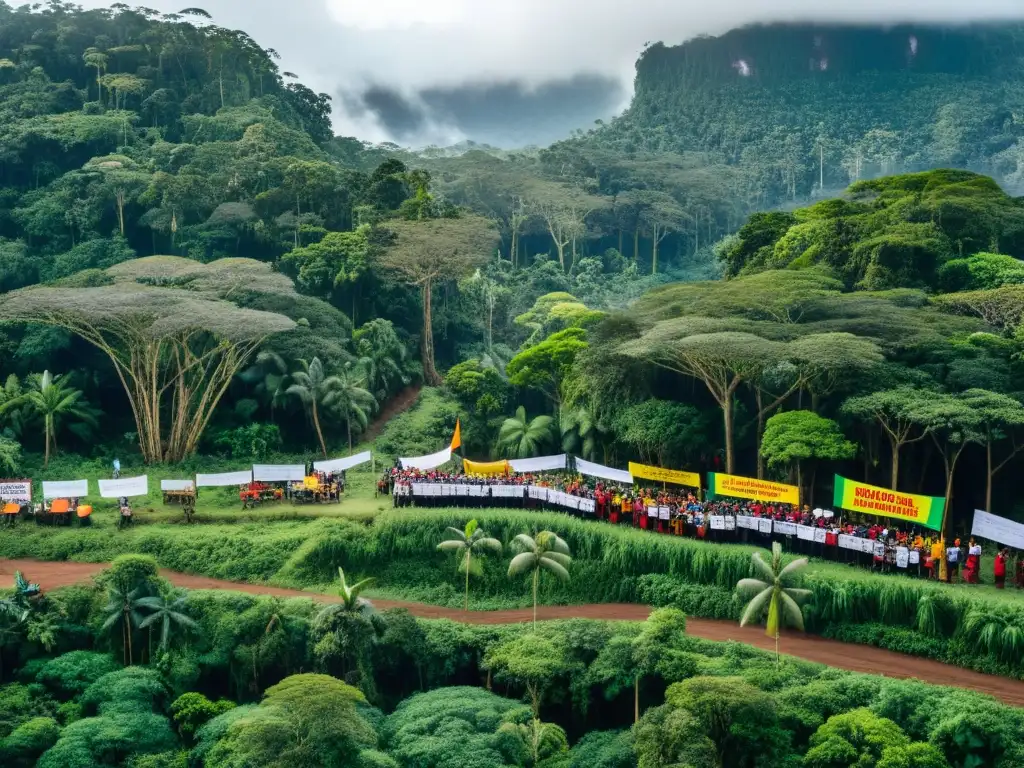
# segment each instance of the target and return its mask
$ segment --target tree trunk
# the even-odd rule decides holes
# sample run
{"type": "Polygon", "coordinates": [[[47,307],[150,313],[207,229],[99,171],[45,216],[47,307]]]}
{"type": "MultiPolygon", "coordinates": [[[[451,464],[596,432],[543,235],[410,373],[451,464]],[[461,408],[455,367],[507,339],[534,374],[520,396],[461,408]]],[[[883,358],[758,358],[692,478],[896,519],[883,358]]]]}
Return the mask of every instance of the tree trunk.
{"type": "Polygon", "coordinates": [[[725,434],[726,462],[726,474],[734,474],[734,451],[733,428],[733,414],[732,391],[730,390],[727,394],[725,401],[722,407],[723,413],[723,423],[725,434]]]}
{"type": "Polygon", "coordinates": [[[539,568],[535,568],[533,576],[533,629],[536,630],[537,612],[537,599],[539,575],[539,568]]]}
{"type": "Polygon", "coordinates": [[[430,385],[437,386],[442,383],[441,379],[435,368],[433,339],[432,334],[432,285],[428,282],[422,286],[423,319],[422,342],[421,340],[422,360],[425,381],[430,385]]]}
{"type": "Polygon", "coordinates": [[[657,274],[658,264],[659,240],[659,230],[657,226],[653,227],[652,246],[652,275],[657,274]]]}
{"type": "Polygon", "coordinates": [[[639,701],[639,692],[640,676],[639,674],[635,676],[634,689],[634,723],[638,723],[640,714],[639,701]]]}
{"type": "Polygon", "coordinates": [[[469,590],[470,582],[471,549],[467,549],[466,566],[465,600],[464,609],[468,613],[469,590]]]}
{"type": "Polygon", "coordinates": [[[352,440],[351,419],[351,412],[346,419],[347,432],[349,452],[352,453],[353,444],[352,440]]]}
{"type": "Polygon", "coordinates": [[[635,263],[638,263],[639,257],[639,239],[640,235],[638,227],[634,232],[633,253],[633,258],[635,263]]]}
{"type": "Polygon", "coordinates": [[[796,462],[797,485],[798,491],[798,500],[802,496],[803,492],[802,475],[802,468],[801,463],[798,459],[796,462]]]}
{"type": "Polygon", "coordinates": [[[318,409],[315,395],[312,400],[312,417],[319,442],[325,459],[327,458],[327,452],[325,442],[323,437],[318,415],[318,409]]]}
{"type": "Polygon", "coordinates": [[[897,490],[898,477],[899,471],[899,458],[900,447],[899,443],[894,440],[890,440],[892,453],[891,466],[891,473],[890,486],[893,491],[897,490]]]}
{"type": "Polygon", "coordinates": [[[761,448],[765,424],[762,392],[758,387],[754,387],[756,405],[757,409],[756,448],[757,474],[757,479],[761,480],[764,479],[764,460],[761,454],[761,448]]]}
{"type": "Polygon", "coordinates": [[[48,414],[45,418],[44,431],[45,444],[44,453],[44,469],[48,467],[48,463],[50,456],[50,452],[52,436],[53,426],[52,416],[48,414]]]}
{"type": "Polygon", "coordinates": [[[992,489],[994,472],[992,466],[992,441],[990,438],[986,440],[986,458],[987,476],[985,500],[985,511],[991,512],[992,508],[992,489]]]}
{"type": "Polygon", "coordinates": [[[129,614],[126,610],[124,618],[128,643],[128,665],[132,667],[133,661],[133,655],[132,644],[131,627],[129,614]]]}

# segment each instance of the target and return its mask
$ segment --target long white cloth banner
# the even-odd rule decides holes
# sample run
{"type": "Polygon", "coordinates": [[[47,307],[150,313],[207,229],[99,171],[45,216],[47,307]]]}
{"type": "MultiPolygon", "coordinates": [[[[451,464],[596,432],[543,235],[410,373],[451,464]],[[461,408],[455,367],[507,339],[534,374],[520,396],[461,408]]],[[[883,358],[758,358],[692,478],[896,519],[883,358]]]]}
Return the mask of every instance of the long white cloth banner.
{"type": "Polygon", "coordinates": [[[128,478],[110,479],[99,479],[99,486],[101,498],[112,498],[148,496],[148,475],[128,478]]]}
{"type": "Polygon", "coordinates": [[[82,498],[88,496],[88,480],[78,480],[74,481],[43,481],[42,486],[44,499],[67,499],[82,498]]]}
{"type": "Polygon", "coordinates": [[[565,453],[560,455],[523,459],[518,459],[510,460],[509,464],[512,471],[518,473],[526,473],[550,470],[564,470],[567,465],[567,457],[565,453]]]}
{"type": "Polygon", "coordinates": [[[276,482],[293,482],[302,481],[305,477],[305,465],[253,465],[253,481],[276,482]]]}
{"type": "Polygon", "coordinates": [[[161,491],[167,491],[176,492],[191,491],[195,489],[194,481],[190,480],[181,480],[165,479],[160,482],[161,491]]]}
{"type": "Polygon", "coordinates": [[[450,461],[452,452],[450,446],[434,454],[418,457],[400,458],[401,466],[405,469],[412,469],[429,470],[440,466],[450,461]]]}
{"type": "Polygon", "coordinates": [[[196,474],[196,487],[225,487],[247,485],[252,482],[252,470],[213,474],[196,474]]]}
{"type": "Polygon", "coordinates": [[[0,481],[0,500],[5,501],[13,501],[30,502],[32,499],[32,485],[31,481],[0,481]]]}
{"type": "Polygon", "coordinates": [[[372,455],[370,451],[364,451],[364,452],[340,459],[314,462],[314,469],[320,472],[331,473],[344,471],[354,467],[371,461],[372,455]]]}
{"type": "Polygon", "coordinates": [[[972,528],[972,535],[988,539],[1018,549],[1024,549],[1024,525],[980,510],[975,510],[972,528]]]}
{"type": "Polygon", "coordinates": [[[598,464],[586,461],[577,457],[575,461],[577,471],[581,474],[600,478],[628,485],[633,485],[633,480],[631,473],[625,470],[621,470],[603,466],[598,464]]]}

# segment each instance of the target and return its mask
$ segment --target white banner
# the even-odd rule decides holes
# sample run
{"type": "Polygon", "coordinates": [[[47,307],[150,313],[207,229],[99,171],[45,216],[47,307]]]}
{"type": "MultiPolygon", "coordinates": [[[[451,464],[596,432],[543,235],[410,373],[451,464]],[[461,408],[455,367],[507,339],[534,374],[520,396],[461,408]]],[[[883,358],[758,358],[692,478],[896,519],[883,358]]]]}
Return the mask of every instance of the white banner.
{"type": "Polygon", "coordinates": [[[659,506],[659,519],[667,521],[671,519],[671,514],[670,507],[666,506],[659,506]]]}
{"type": "Polygon", "coordinates": [[[253,480],[259,482],[298,482],[304,480],[306,469],[304,465],[253,465],[253,480]]]}
{"type": "Polygon", "coordinates": [[[775,532],[785,535],[795,535],[797,532],[797,527],[795,523],[782,521],[775,521],[774,528],[775,532]]]}
{"type": "Polygon", "coordinates": [[[547,501],[548,497],[548,490],[546,487],[538,486],[528,486],[528,494],[530,498],[542,501],[547,501]]]}
{"type": "Polygon", "coordinates": [[[909,552],[908,559],[909,564],[914,565],[920,565],[920,551],[914,550],[909,552]]]}
{"type": "Polygon", "coordinates": [[[839,548],[860,550],[860,544],[858,538],[844,534],[840,534],[838,537],[838,544],[839,548]]]}
{"type": "Polygon", "coordinates": [[[725,530],[725,516],[711,515],[709,519],[710,530],[725,530]]]}
{"type": "Polygon", "coordinates": [[[7,501],[30,502],[32,499],[32,485],[31,481],[9,481],[5,480],[0,482],[0,500],[7,501]]]}
{"type": "Polygon", "coordinates": [[[428,470],[436,468],[450,461],[452,452],[450,446],[434,454],[418,457],[400,458],[401,466],[405,469],[411,469],[428,470]]]}
{"type": "Polygon", "coordinates": [[[168,480],[161,480],[161,491],[175,491],[179,492],[186,491],[193,491],[195,487],[193,480],[168,480]]]}
{"type": "Polygon", "coordinates": [[[332,473],[345,471],[351,468],[372,461],[372,454],[369,450],[349,457],[331,460],[314,462],[313,466],[316,471],[327,473],[332,473]]]}
{"type": "Polygon", "coordinates": [[[725,529],[728,531],[735,531],[737,523],[737,518],[733,516],[725,516],[725,529]]]}
{"type": "Polygon", "coordinates": [[[579,510],[585,513],[594,514],[596,509],[596,504],[594,499],[581,499],[580,501],[579,510]]]}
{"type": "Polygon", "coordinates": [[[562,455],[521,459],[516,459],[508,461],[511,471],[518,473],[528,473],[551,470],[564,470],[567,465],[567,457],[564,453],[562,455]]]}
{"type": "Polygon", "coordinates": [[[577,457],[575,459],[576,469],[580,474],[604,479],[628,485],[633,485],[633,480],[632,475],[627,471],[603,466],[595,463],[589,462],[577,457]]]}
{"type": "Polygon", "coordinates": [[[88,496],[88,480],[77,480],[75,481],[43,481],[42,485],[43,491],[43,497],[45,500],[56,499],[67,499],[82,498],[88,496]]]}
{"type": "Polygon", "coordinates": [[[898,547],[896,551],[896,566],[899,568],[907,568],[909,563],[909,550],[905,547],[898,547]]]}
{"type": "Polygon", "coordinates": [[[797,538],[800,540],[809,541],[813,541],[815,530],[812,526],[798,525],[797,528],[797,538]]]}
{"type": "Polygon", "coordinates": [[[814,541],[817,543],[825,543],[826,539],[826,530],[817,528],[814,531],[814,541]]]}
{"type": "Polygon", "coordinates": [[[972,535],[994,541],[998,543],[1018,549],[1024,549],[1024,525],[980,510],[975,510],[972,528],[972,535]]]}
{"type": "Polygon", "coordinates": [[[213,474],[196,474],[196,487],[226,487],[247,485],[252,482],[252,470],[213,474]]]}
{"type": "Polygon", "coordinates": [[[760,533],[765,534],[771,534],[772,530],[772,525],[773,521],[771,519],[761,518],[758,521],[758,529],[760,533]]]}
{"type": "Polygon", "coordinates": [[[101,497],[108,499],[126,497],[148,496],[148,476],[137,476],[139,477],[112,479],[99,479],[99,488],[101,497]]]}
{"type": "Polygon", "coordinates": [[[736,517],[737,527],[752,530],[757,530],[757,519],[746,515],[736,517]]]}
{"type": "Polygon", "coordinates": [[[885,552],[885,547],[884,543],[877,541],[873,543],[872,551],[874,557],[879,558],[884,558],[885,552]]]}
{"type": "Polygon", "coordinates": [[[870,539],[855,539],[855,541],[859,541],[860,545],[860,548],[863,553],[872,554],[875,548],[875,542],[870,539]]]}

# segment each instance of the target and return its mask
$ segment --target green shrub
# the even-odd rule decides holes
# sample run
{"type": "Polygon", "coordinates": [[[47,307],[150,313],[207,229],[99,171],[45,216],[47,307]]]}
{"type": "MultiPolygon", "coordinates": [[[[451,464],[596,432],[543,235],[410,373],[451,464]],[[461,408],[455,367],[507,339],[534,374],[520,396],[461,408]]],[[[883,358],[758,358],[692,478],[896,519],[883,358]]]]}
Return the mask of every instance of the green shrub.
{"type": "Polygon", "coordinates": [[[60,699],[65,700],[78,696],[98,680],[104,676],[119,669],[120,665],[108,654],[85,651],[72,651],[45,662],[36,675],[36,680],[44,685],[60,699]]]}
{"type": "Polygon", "coordinates": [[[39,717],[26,721],[0,742],[0,763],[8,768],[29,768],[34,765],[40,756],[57,742],[60,731],[57,721],[47,717],[39,717]]]}

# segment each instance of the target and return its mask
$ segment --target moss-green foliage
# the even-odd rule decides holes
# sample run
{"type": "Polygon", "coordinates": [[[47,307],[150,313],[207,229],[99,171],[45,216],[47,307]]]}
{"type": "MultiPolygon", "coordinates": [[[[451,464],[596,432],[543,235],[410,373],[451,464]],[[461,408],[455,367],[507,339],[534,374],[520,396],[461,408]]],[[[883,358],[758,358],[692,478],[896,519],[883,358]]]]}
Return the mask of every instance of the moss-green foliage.
{"type": "Polygon", "coordinates": [[[88,651],[72,651],[49,661],[36,673],[35,680],[47,687],[57,699],[66,700],[81,695],[98,680],[118,669],[119,665],[107,654],[88,651]]]}
{"type": "Polygon", "coordinates": [[[30,768],[43,753],[55,744],[59,737],[60,727],[53,718],[41,717],[28,720],[0,742],[0,763],[11,768],[30,768]]]}
{"type": "Polygon", "coordinates": [[[449,443],[459,414],[458,402],[438,389],[431,388],[423,390],[415,406],[397,417],[389,421],[382,433],[378,436],[375,445],[379,456],[394,458],[405,456],[418,456],[433,453],[449,443]]]}
{"type": "Polygon", "coordinates": [[[945,266],[957,254],[973,254],[995,246],[1015,256],[1024,256],[1024,209],[989,178],[968,172],[940,170],[859,182],[848,189],[849,201],[828,201],[788,214],[758,214],[739,230],[739,238],[722,254],[732,276],[768,269],[801,268],[822,265],[832,269],[848,286],[871,290],[907,287],[961,286],[973,282],[1002,284],[1015,281],[1012,265],[972,262],[962,259],[955,266],[945,266]]]}

